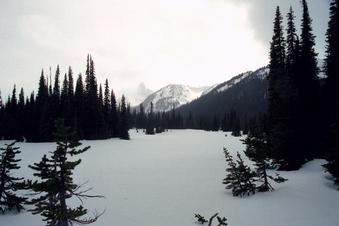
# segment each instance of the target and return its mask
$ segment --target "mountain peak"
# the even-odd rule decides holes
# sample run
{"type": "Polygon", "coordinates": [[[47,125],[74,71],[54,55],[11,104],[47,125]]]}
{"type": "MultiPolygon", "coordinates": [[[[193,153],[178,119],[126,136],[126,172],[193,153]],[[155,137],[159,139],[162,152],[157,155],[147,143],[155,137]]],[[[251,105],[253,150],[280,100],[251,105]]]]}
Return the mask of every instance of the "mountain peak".
{"type": "Polygon", "coordinates": [[[209,87],[192,87],[187,85],[177,84],[169,84],[148,96],[142,104],[144,107],[147,113],[150,109],[150,103],[152,102],[154,106],[154,111],[157,112],[164,111],[168,111],[172,109],[188,103],[197,98],[201,96],[201,94],[209,87]]]}

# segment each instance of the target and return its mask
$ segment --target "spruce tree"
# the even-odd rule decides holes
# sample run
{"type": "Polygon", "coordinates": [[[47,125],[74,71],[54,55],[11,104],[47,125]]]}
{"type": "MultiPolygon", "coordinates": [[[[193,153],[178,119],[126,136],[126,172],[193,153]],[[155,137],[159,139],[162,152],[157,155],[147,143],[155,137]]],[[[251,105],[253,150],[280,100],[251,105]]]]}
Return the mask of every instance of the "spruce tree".
{"type": "Polygon", "coordinates": [[[245,140],[243,141],[246,146],[245,154],[250,160],[255,162],[255,166],[256,178],[255,177],[256,185],[256,191],[261,192],[273,191],[274,189],[269,181],[273,180],[277,183],[285,182],[287,180],[278,174],[277,173],[275,177],[268,174],[267,170],[272,168],[269,156],[269,150],[267,142],[267,136],[265,131],[263,131],[263,127],[259,124],[255,129],[251,130],[251,132],[245,140]]]}
{"type": "Polygon", "coordinates": [[[237,155],[237,159],[235,162],[230,154],[227,149],[224,148],[224,151],[226,160],[228,167],[226,170],[227,174],[226,178],[225,178],[222,183],[226,185],[226,189],[231,189],[234,196],[243,196],[248,195],[255,194],[256,189],[255,182],[254,178],[255,180],[256,173],[249,168],[243,161],[242,157],[238,152],[237,155]]]}
{"type": "Polygon", "coordinates": [[[82,199],[93,197],[100,197],[102,196],[88,195],[87,193],[88,189],[83,191],[82,186],[74,183],[73,174],[74,168],[81,163],[81,159],[73,160],[74,157],[87,151],[90,147],[80,148],[81,143],[75,138],[75,134],[69,127],[65,127],[63,120],[58,120],[56,123],[56,133],[57,147],[49,159],[45,154],[40,162],[29,166],[33,170],[35,171],[34,175],[40,179],[33,182],[28,181],[30,188],[38,197],[28,201],[36,207],[30,210],[33,214],[40,214],[47,223],[47,226],[66,226],[73,225],[73,223],[84,224],[94,223],[100,215],[95,214],[92,218],[83,218],[89,211],[83,207],[82,199]],[[68,202],[71,198],[78,198],[81,202],[80,206],[74,207],[74,205],[70,206],[68,202]]]}
{"type": "Polygon", "coordinates": [[[119,136],[121,139],[128,140],[130,139],[128,131],[128,113],[126,104],[126,100],[124,95],[122,95],[121,102],[119,122],[120,122],[119,127],[119,136]]]}
{"type": "Polygon", "coordinates": [[[272,150],[273,155],[277,156],[279,152],[279,154],[284,152],[284,146],[281,145],[282,132],[286,130],[285,126],[286,126],[285,122],[281,120],[285,119],[283,97],[284,88],[285,70],[285,61],[286,57],[285,50],[285,42],[282,23],[282,18],[279,7],[277,7],[274,22],[274,27],[270,50],[270,63],[269,68],[270,70],[268,78],[269,84],[269,112],[270,128],[268,136],[268,141],[272,150]]]}
{"type": "Polygon", "coordinates": [[[150,108],[150,112],[148,114],[147,121],[146,130],[146,134],[149,135],[153,135],[155,134],[154,129],[155,125],[154,127],[154,117],[153,108],[153,104],[151,101],[150,108]]]}
{"type": "Polygon", "coordinates": [[[299,169],[301,165],[305,162],[306,157],[298,144],[298,135],[301,136],[300,128],[301,128],[298,118],[299,112],[295,110],[299,105],[296,81],[298,63],[299,58],[297,37],[295,33],[294,16],[293,10],[291,8],[287,17],[287,41],[285,41],[282,23],[282,18],[279,7],[277,7],[272,40],[270,50],[270,63],[269,68],[270,70],[268,78],[269,84],[269,109],[268,113],[269,121],[269,129],[267,132],[267,139],[269,151],[268,155],[274,159],[275,163],[279,165],[279,169],[290,170],[299,169]],[[284,50],[287,45],[287,52],[284,50]]]}
{"type": "Polygon", "coordinates": [[[312,30],[312,20],[310,17],[308,7],[306,0],[302,0],[302,6],[303,10],[301,27],[300,54],[300,69],[298,75],[297,84],[300,100],[299,104],[301,117],[299,118],[302,130],[302,135],[300,139],[303,144],[302,153],[307,160],[311,160],[315,157],[320,157],[317,153],[319,150],[319,140],[315,132],[319,130],[319,91],[319,84],[318,75],[319,69],[317,65],[317,55],[315,52],[315,37],[312,30]]]}
{"type": "Polygon", "coordinates": [[[146,127],[146,116],[144,107],[141,103],[139,106],[139,112],[137,116],[136,127],[138,129],[145,129],[146,127]]]}
{"type": "Polygon", "coordinates": [[[18,164],[21,160],[16,158],[16,155],[22,153],[19,151],[19,147],[15,147],[15,142],[5,145],[5,148],[0,148],[1,153],[0,164],[0,210],[2,213],[15,209],[19,212],[24,209],[23,205],[26,199],[26,198],[20,196],[15,192],[19,189],[24,188],[23,178],[14,177],[12,172],[20,168],[18,164]]]}
{"type": "Polygon", "coordinates": [[[74,85],[73,72],[71,67],[69,65],[68,74],[68,87],[67,91],[69,92],[67,92],[70,99],[72,99],[74,95],[74,85]]]}
{"type": "Polygon", "coordinates": [[[48,114],[48,109],[49,105],[48,100],[48,89],[46,81],[43,70],[42,70],[40,78],[38,92],[36,98],[36,112],[37,132],[38,130],[37,136],[35,141],[45,142],[50,141],[50,122],[48,114]]]}
{"type": "Polygon", "coordinates": [[[113,90],[111,90],[111,108],[110,117],[111,121],[112,133],[113,137],[117,137],[118,135],[118,123],[119,121],[118,112],[116,98],[113,90]]]}
{"type": "Polygon", "coordinates": [[[324,95],[324,99],[326,102],[326,107],[324,111],[326,111],[326,115],[325,130],[328,140],[326,141],[327,157],[328,162],[325,166],[326,170],[334,176],[336,185],[339,185],[339,116],[339,93],[338,89],[339,85],[339,20],[339,0],[332,0],[330,7],[330,18],[326,35],[327,46],[326,51],[325,68],[325,72],[327,76],[326,81],[325,88],[326,94],[324,95]]]}
{"type": "Polygon", "coordinates": [[[74,96],[75,116],[75,128],[77,132],[77,134],[81,139],[84,138],[84,134],[85,116],[85,99],[84,86],[81,73],[80,75],[79,73],[78,78],[76,84],[75,92],[74,96]]]}

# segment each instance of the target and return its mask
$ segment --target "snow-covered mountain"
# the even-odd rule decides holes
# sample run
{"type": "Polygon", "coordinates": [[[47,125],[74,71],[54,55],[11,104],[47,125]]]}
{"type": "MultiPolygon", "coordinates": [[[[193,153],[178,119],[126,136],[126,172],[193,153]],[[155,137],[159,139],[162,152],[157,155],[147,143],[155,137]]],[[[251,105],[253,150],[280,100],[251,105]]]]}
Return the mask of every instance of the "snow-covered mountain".
{"type": "Polygon", "coordinates": [[[268,67],[264,67],[252,72],[254,71],[249,71],[238,75],[223,83],[215,85],[210,88],[206,94],[211,93],[216,93],[214,92],[220,93],[225,91],[234,86],[240,82],[246,81],[252,79],[260,79],[262,80],[267,78],[269,72],[269,68],[268,67]]]}
{"type": "Polygon", "coordinates": [[[230,110],[236,110],[239,115],[250,118],[262,112],[266,112],[267,108],[267,90],[268,84],[267,77],[269,73],[268,67],[262,67],[255,71],[251,72],[246,72],[238,75],[229,80],[214,86],[206,91],[207,93],[185,105],[179,107],[178,109],[182,115],[188,115],[193,113],[194,117],[201,118],[201,120],[211,120],[215,117],[222,118],[226,112],[230,112],[230,110]]]}
{"type": "Polygon", "coordinates": [[[164,87],[148,96],[142,103],[147,113],[150,109],[151,102],[153,103],[155,112],[164,111],[170,111],[173,107],[176,108],[184,104],[186,104],[198,98],[202,95],[204,91],[210,87],[191,87],[186,85],[172,84],[164,87]]]}

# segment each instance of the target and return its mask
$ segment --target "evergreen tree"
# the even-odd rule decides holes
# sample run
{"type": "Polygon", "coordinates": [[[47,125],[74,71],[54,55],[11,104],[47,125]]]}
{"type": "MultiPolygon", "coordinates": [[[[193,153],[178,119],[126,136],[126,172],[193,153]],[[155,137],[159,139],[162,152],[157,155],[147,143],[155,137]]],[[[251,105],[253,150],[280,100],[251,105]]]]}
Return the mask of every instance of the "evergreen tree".
{"type": "Polygon", "coordinates": [[[308,5],[306,0],[302,0],[303,13],[302,18],[300,48],[300,69],[298,75],[297,84],[300,100],[299,104],[300,108],[300,115],[303,116],[299,118],[302,130],[302,136],[299,138],[303,144],[303,148],[299,151],[303,151],[303,155],[308,159],[313,159],[319,151],[319,140],[315,132],[319,130],[318,118],[319,116],[319,87],[318,74],[319,70],[317,64],[317,55],[315,52],[315,37],[312,31],[312,21],[309,14],[308,5]]]}
{"type": "Polygon", "coordinates": [[[125,96],[123,94],[121,100],[120,115],[119,120],[120,122],[119,131],[119,137],[122,139],[128,140],[130,139],[128,131],[128,114],[127,109],[125,96]]]}
{"type": "Polygon", "coordinates": [[[226,169],[227,175],[223,182],[226,186],[226,189],[232,189],[232,194],[235,196],[243,196],[248,195],[255,194],[256,188],[254,181],[256,174],[256,173],[251,170],[243,161],[239,153],[237,153],[237,158],[236,162],[234,161],[232,156],[230,154],[227,149],[224,148],[224,150],[226,161],[228,165],[228,168],[226,169]]]}
{"type": "Polygon", "coordinates": [[[69,67],[68,72],[68,86],[67,93],[70,99],[72,100],[72,99],[74,95],[74,85],[73,72],[71,67],[69,67]]]}
{"type": "Polygon", "coordinates": [[[112,89],[111,92],[111,111],[110,115],[111,121],[111,125],[112,129],[113,137],[117,137],[118,135],[118,121],[119,121],[117,105],[116,98],[114,93],[112,89]]]}
{"type": "Polygon", "coordinates": [[[237,112],[233,109],[231,109],[228,115],[229,116],[226,116],[225,126],[224,126],[226,131],[232,131],[232,135],[235,136],[241,136],[241,128],[240,119],[237,114],[237,112]]]}
{"type": "Polygon", "coordinates": [[[326,107],[324,111],[326,111],[325,118],[327,119],[325,122],[325,133],[327,136],[328,140],[326,141],[327,157],[328,162],[325,166],[326,170],[334,176],[336,185],[339,185],[339,125],[339,94],[338,90],[339,84],[339,19],[339,0],[332,0],[330,7],[330,18],[326,35],[327,46],[326,50],[325,69],[326,76],[327,75],[325,87],[326,93],[323,98],[326,102],[326,107]]]}
{"type": "Polygon", "coordinates": [[[50,140],[50,122],[48,116],[48,88],[46,82],[46,81],[43,70],[42,70],[40,78],[38,91],[36,99],[36,120],[38,124],[38,128],[37,129],[38,133],[36,139],[39,141],[45,142],[50,140]]]}
{"type": "Polygon", "coordinates": [[[139,129],[145,129],[146,127],[146,116],[144,107],[141,103],[139,106],[139,112],[137,116],[136,128],[139,129]]]}
{"type": "Polygon", "coordinates": [[[148,114],[147,121],[146,130],[146,134],[148,135],[152,135],[156,134],[154,132],[154,117],[153,108],[153,104],[151,101],[150,107],[151,106],[150,108],[150,112],[148,114]]]}
{"type": "Polygon", "coordinates": [[[216,117],[218,116],[214,116],[213,118],[212,127],[212,131],[219,131],[220,127],[218,118],[216,117]]]}
{"type": "Polygon", "coordinates": [[[81,73],[80,75],[79,73],[78,78],[76,84],[74,99],[75,111],[75,126],[77,133],[80,138],[83,138],[84,136],[85,115],[85,94],[83,82],[81,73]]]}
{"type": "Polygon", "coordinates": [[[14,177],[12,171],[21,168],[18,164],[21,160],[16,158],[16,155],[20,153],[19,147],[15,147],[15,142],[5,145],[5,148],[0,148],[1,153],[0,164],[0,211],[3,213],[8,210],[16,209],[19,213],[23,208],[24,210],[23,203],[25,202],[26,198],[20,196],[15,192],[19,189],[24,188],[23,178],[14,177]]]}
{"type": "Polygon", "coordinates": [[[269,112],[270,128],[268,136],[268,141],[274,155],[279,155],[276,153],[283,153],[285,148],[281,140],[282,138],[281,133],[286,131],[285,110],[284,96],[285,71],[285,61],[286,57],[285,52],[285,42],[283,33],[282,18],[279,7],[277,7],[276,12],[274,23],[274,27],[272,40],[270,50],[270,66],[269,64],[270,71],[268,79],[269,81],[269,112]]]}
{"type": "Polygon", "coordinates": [[[32,199],[29,203],[34,204],[35,208],[30,211],[34,214],[40,214],[47,223],[48,226],[64,226],[73,225],[73,223],[84,224],[94,223],[100,215],[95,215],[91,218],[82,218],[89,212],[82,205],[82,199],[92,197],[102,197],[85,194],[89,190],[81,190],[82,186],[74,183],[72,175],[75,168],[77,166],[81,163],[81,159],[75,160],[70,160],[71,155],[73,157],[83,153],[91,147],[88,147],[79,150],[80,143],[76,140],[74,132],[71,132],[70,128],[64,126],[63,120],[58,120],[56,123],[56,133],[57,147],[50,158],[45,155],[40,162],[29,166],[33,170],[35,171],[34,175],[40,179],[33,182],[29,181],[30,188],[38,197],[32,199]],[[68,205],[68,201],[72,198],[77,198],[81,201],[81,205],[76,207],[68,205]]]}
{"type": "Polygon", "coordinates": [[[95,76],[95,72],[94,63],[91,57],[89,55],[87,58],[87,64],[85,84],[86,89],[85,92],[85,107],[86,105],[85,112],[85,119],[84,134],[86,139],[96,139],[100,137],[101,130],[100,125],[101,127],[100,117],[98,97],[98,88],[97,81],[95,76]]]}
{"type": "Polygon", "coordinates": [[[60,94],[61,94],[60,89],[60,81],[59,83],[60,70],[59,65],[57,65],[57,69],[56,70],[54,83],[53,90],[53,97],[54,95],[59,102],[60,94]]]}
{"type": "MultiPolygon", "coordinates": [[[[49,115],[50,113],[50,121],[53,122],[57,119],[61,111],[60,100],[61,95],[60,82],[59,77],[60,79],[60,69],[58,64],[57,67],[57,68],[55,73],[53,91],[51,97],[51,101],[50,110],[49,115]]],[[[53,129],[53,124],[51,124],[50,127],[50,133],[53,129]]]]}
{"type": "Polygon", "coordinates": [[[25,97],[23,88],[21,88],[19,95],[18,105],[17,112],[17,117],[16,122],[17,120],[17,125],[22,125],[18,128],[17,139],[18,141],[22,141],[25,134],[25,128],[27,127],[25,119],[25,97]]]}
{"type": "Polygon", "coordinates": [[[287,180],[278,174],[276,176],[272,176],[267,173],[268,169],[272,168],[269,157],[269,149],[267,143],[267,137],[265,132],[261,126],[259,127],[260,123],[248,136],[244,141],[245,146],[246,144],[246,149],[245,153],[247,157],[251,160],[255,162],[255,167],[256,177],[255,182],[260,184],[256,186],[256,191],[261,192],[273,191],[274,189],[271,184],[270,179],[278,183],[284,182],[287,180]]]}
{"type": "Polygon", "coordinates": [[[267,138],[268,144],[267,146],[270,150],[267,157],[273,157],[274,161],[278,164],[280,169],[291,170],[298,169],[305,161],[306,156],[299,148],[297,135],[301,135],[298,117],[299,112],[295,110],[299,105],[296,81],[298,61],[299,59],[297,35],[295,34],[294,15],[292,7],[287,16],[287,41],[286,43],[283,35],[282,18],[279,7],[277,7],[273,34],[270,51],[270,71],[268,79],[269,81],[269,129],[267,133],[267,138]],[[287,53],[284,51],[287,44],[287,53]]]}

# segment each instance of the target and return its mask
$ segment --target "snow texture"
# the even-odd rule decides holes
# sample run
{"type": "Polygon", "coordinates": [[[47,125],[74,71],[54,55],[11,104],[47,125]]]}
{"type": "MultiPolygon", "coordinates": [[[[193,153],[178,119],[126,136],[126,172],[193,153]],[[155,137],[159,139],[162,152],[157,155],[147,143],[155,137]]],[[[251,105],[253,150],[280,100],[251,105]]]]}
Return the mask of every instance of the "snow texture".
{"type": "MultiPolygon", "coordinates": [[[[227,147],[234,156],[237,151],[245,150],[240,138],[229,136],[225,137],[225,133],[187,130],[179,130],[152,136],[148,136],[131,131],[131,141],[126,141],[115,139],[96,141],[84,141],[84,145],[91,145],[91,149],[82,156],[82,162],[75,172],[76,181],[80,183],[88,181],[88,186],[93,187],[92,194],[103,194],[106,199],[91,199],[85,200],[85,206],[90,210],[107,211],[93,226],[192,226],[196,225],[193,215],[198,212],[207,218],[217,212],[221,215],[228,218],[229,226],[339,226],[339,195],[321,166],[324,160],[315,160],[305,165],[301,170],[292,172],[282,172],[281,175],[289,179],[286,183],[272,185],[277,189],[273,192],[257,194],[253,196],[243,198],[233,197],[231,191],[225,190],[222,181],[225,176],[225,164],[223,147],[227,147]]],[[[32,179],[32,172],[26,165],[39,161],[42,156],[55,148],[55,144],[51,143],[34,144],[30,143],[18,143],[21,148],[22,167],[18,174],[32,179]]],[[[43,226],[40,216],[34,216],[27,212],[17,214],[0,215],[0,226],[43,226]]],[[[5,141],[0,141],[1,146],[5,141]]]]}

